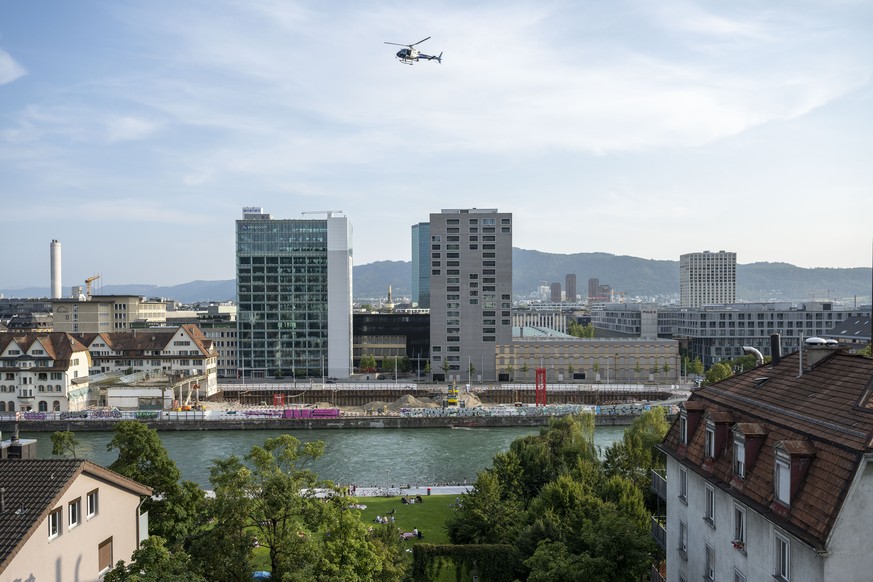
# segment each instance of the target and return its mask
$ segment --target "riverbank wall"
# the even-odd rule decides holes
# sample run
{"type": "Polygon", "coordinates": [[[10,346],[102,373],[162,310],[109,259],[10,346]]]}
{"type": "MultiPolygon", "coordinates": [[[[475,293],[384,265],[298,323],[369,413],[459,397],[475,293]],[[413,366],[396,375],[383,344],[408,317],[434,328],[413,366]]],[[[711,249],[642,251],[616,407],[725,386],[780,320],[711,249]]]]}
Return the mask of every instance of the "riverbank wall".
{"type": "MultiPolygon", "coordinates": [[[[320,429],[390,429],[413,428],[456,428],[461,429],[487,427],[531,427],[546,426],[553,416],[487,416],[451,417],[346,416],[335,418],[295,419],[273,418],[246,418],[219,421],[199,419],[157,420],[142,420],[151,428],[161,431],[255,430],[271,430],[302,431],[320,429]]],[[[52,432],[59,431],[88,432],[111,431],[118,420],[104,419],[30,420],[18,423],[19,430],[30,432],[52,432]]],[[[599,426],[617,426],[630,425],[636,417],[632,415],[597,415],[594,423],[599,426]]],[[[4,436],[11,435],[16,426],[14,421],[0,422],[0,430],[4,436]]]]}

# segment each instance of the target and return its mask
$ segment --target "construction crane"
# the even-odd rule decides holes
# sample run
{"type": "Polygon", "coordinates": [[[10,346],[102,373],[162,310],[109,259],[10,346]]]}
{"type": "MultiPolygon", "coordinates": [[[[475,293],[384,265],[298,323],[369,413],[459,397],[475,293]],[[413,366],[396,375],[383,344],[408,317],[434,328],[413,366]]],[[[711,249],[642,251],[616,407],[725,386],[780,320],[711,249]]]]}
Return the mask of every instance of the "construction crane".
{"type": "Polygon", "coordinates": [[[326,214],[328,218],[332,218],[332,215],[335,214],[342,213],[342,210],[323,210],[319,211],[305,211],[301,213],[302,215],[321,214],[326,214]]]}
{"type": "Polygon", "coordinates": [[[102,276],[98,274],[91,277],[86,278],[85,282],[86,290],[85,296],[87,300],[91,300],[91,293],[92,283],[98,279],[102,276]]]}
{"type": "Polygon", "coordinates": [[[817,293],[820,296],[825,293],[827,300],[830,300],[830,294],[837,291],[834,289],[822,289],[820,290],[810,290],[808,291],[811,297],[811,301],[816,301],[816,297],[817,293]]]}

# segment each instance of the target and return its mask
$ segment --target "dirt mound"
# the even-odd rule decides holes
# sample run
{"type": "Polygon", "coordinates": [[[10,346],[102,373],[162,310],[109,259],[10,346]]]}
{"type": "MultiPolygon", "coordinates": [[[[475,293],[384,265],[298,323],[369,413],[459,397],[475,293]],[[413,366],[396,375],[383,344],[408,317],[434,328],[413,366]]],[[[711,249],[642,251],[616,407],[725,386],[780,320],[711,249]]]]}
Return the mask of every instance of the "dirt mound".
{"type": "Polygon", "coordinates": [[[438,406],[438,405],[428,398],[419,399],[408,394],[402,396],[392,403],[388,405],[388,409],[392,411],[398,411],[402,408],[432,408],[438,406]]]}

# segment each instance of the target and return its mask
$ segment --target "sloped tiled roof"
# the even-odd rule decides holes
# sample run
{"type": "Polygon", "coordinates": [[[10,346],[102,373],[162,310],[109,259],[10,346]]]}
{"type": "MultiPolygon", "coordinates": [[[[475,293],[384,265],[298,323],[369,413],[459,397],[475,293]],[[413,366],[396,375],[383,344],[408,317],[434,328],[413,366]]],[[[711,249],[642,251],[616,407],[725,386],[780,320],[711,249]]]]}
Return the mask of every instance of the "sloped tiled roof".
{"type": "Polygon", "coordinates": [[[22,352],[27,352],[36,341],[42,344],[47,356],[55,360],[70,360],[73,353],[87,351],[86,346],[73,335],[69,333],[61,332],[27,333],[5,332],[0,334],[0,353],[7,349],[10,343],[15,342],[19,345],[22,352]]]}
{"type": "Polygon", "coordinates": [[[734,479],[732,442],[729,438],[714,460],[705,461],[703,421],[698,424],[686,447],[680,443],[679,422],[673,424],[661,447],[665,452],[816,548],[824,548],[863,454],[870,452],[873,435],[873,408],[868,407],[873,393],[873,359],[836,351],[799,375],[799,352],[786,357],[775,366],[763,366],[693,392],[686,406],[689,411],[703,409],[706,416],[724,419],[724,413],[729,412],[738,430],[766,434],[754,463],[747,467],[745,480],[734,479]],[[809,467],[787,510],[774,505],[774,465],[776,448],[781,445],[785,452],[799,456],[811,456],[809,467]]]}
{"type": "Polygon", "coordinates": [[[56,505],[64,493],[80,474],[87,473],[107,481],[136,495],[151,495],[150,489],[128,478],[86,460],[74,459],[21,459],[0,461],[0,486],[3,490],[2,495],[4,508],[0,513],[0,571],[4,570],[26,540],[30,537],[56,505]]]}
{"type": "Polygon", "coordinates": [[[206,337],[199,327],[194,324],[187,324],[171,330],[163,329],[143,329],[105,333],[85,333],[78,336],[85,345],[91,345],[98,337],[104,341],[109,348],[116,352],[124,353],[150,351],[162,351],[170,345],[177,332],[181,329],[191,338],[192,342],[205,355],[209,354],[213,348],[213,340],[206,337]]]}

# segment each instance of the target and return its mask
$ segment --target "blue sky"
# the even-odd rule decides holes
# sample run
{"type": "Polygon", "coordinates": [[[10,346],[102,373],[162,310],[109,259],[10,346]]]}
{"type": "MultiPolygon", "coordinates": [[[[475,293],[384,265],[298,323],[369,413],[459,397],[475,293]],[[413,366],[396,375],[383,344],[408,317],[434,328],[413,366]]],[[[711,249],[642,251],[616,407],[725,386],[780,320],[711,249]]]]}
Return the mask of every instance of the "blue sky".
{"type": "Polygon", "coordinates": [[[514,212],[514,246],[558,253],[603,252],[675,261],[684,252],[725,249],[737,252],[738,262],[779,261],[806,267],[871,266],[873,199],[873,3],[866,1],[699,2],[678,0],[460,2],[127,1],[0,2],[0,224],[5,240],[0,288],[48,285],[50,239],[63,243],[64,290],[99,272],[104,284],[148,283],[169,284],[234,277],[234,224],[244,206],[260,206],[277,218],[297,218],[302,211],[343,210],[354,226],[354,263],[410,259],[410,226],[442,208],[480,207],[514,212]],[[430,35],[420,49],[445,60],[403,66],[384,42],[414,42],[430,35]]]}

